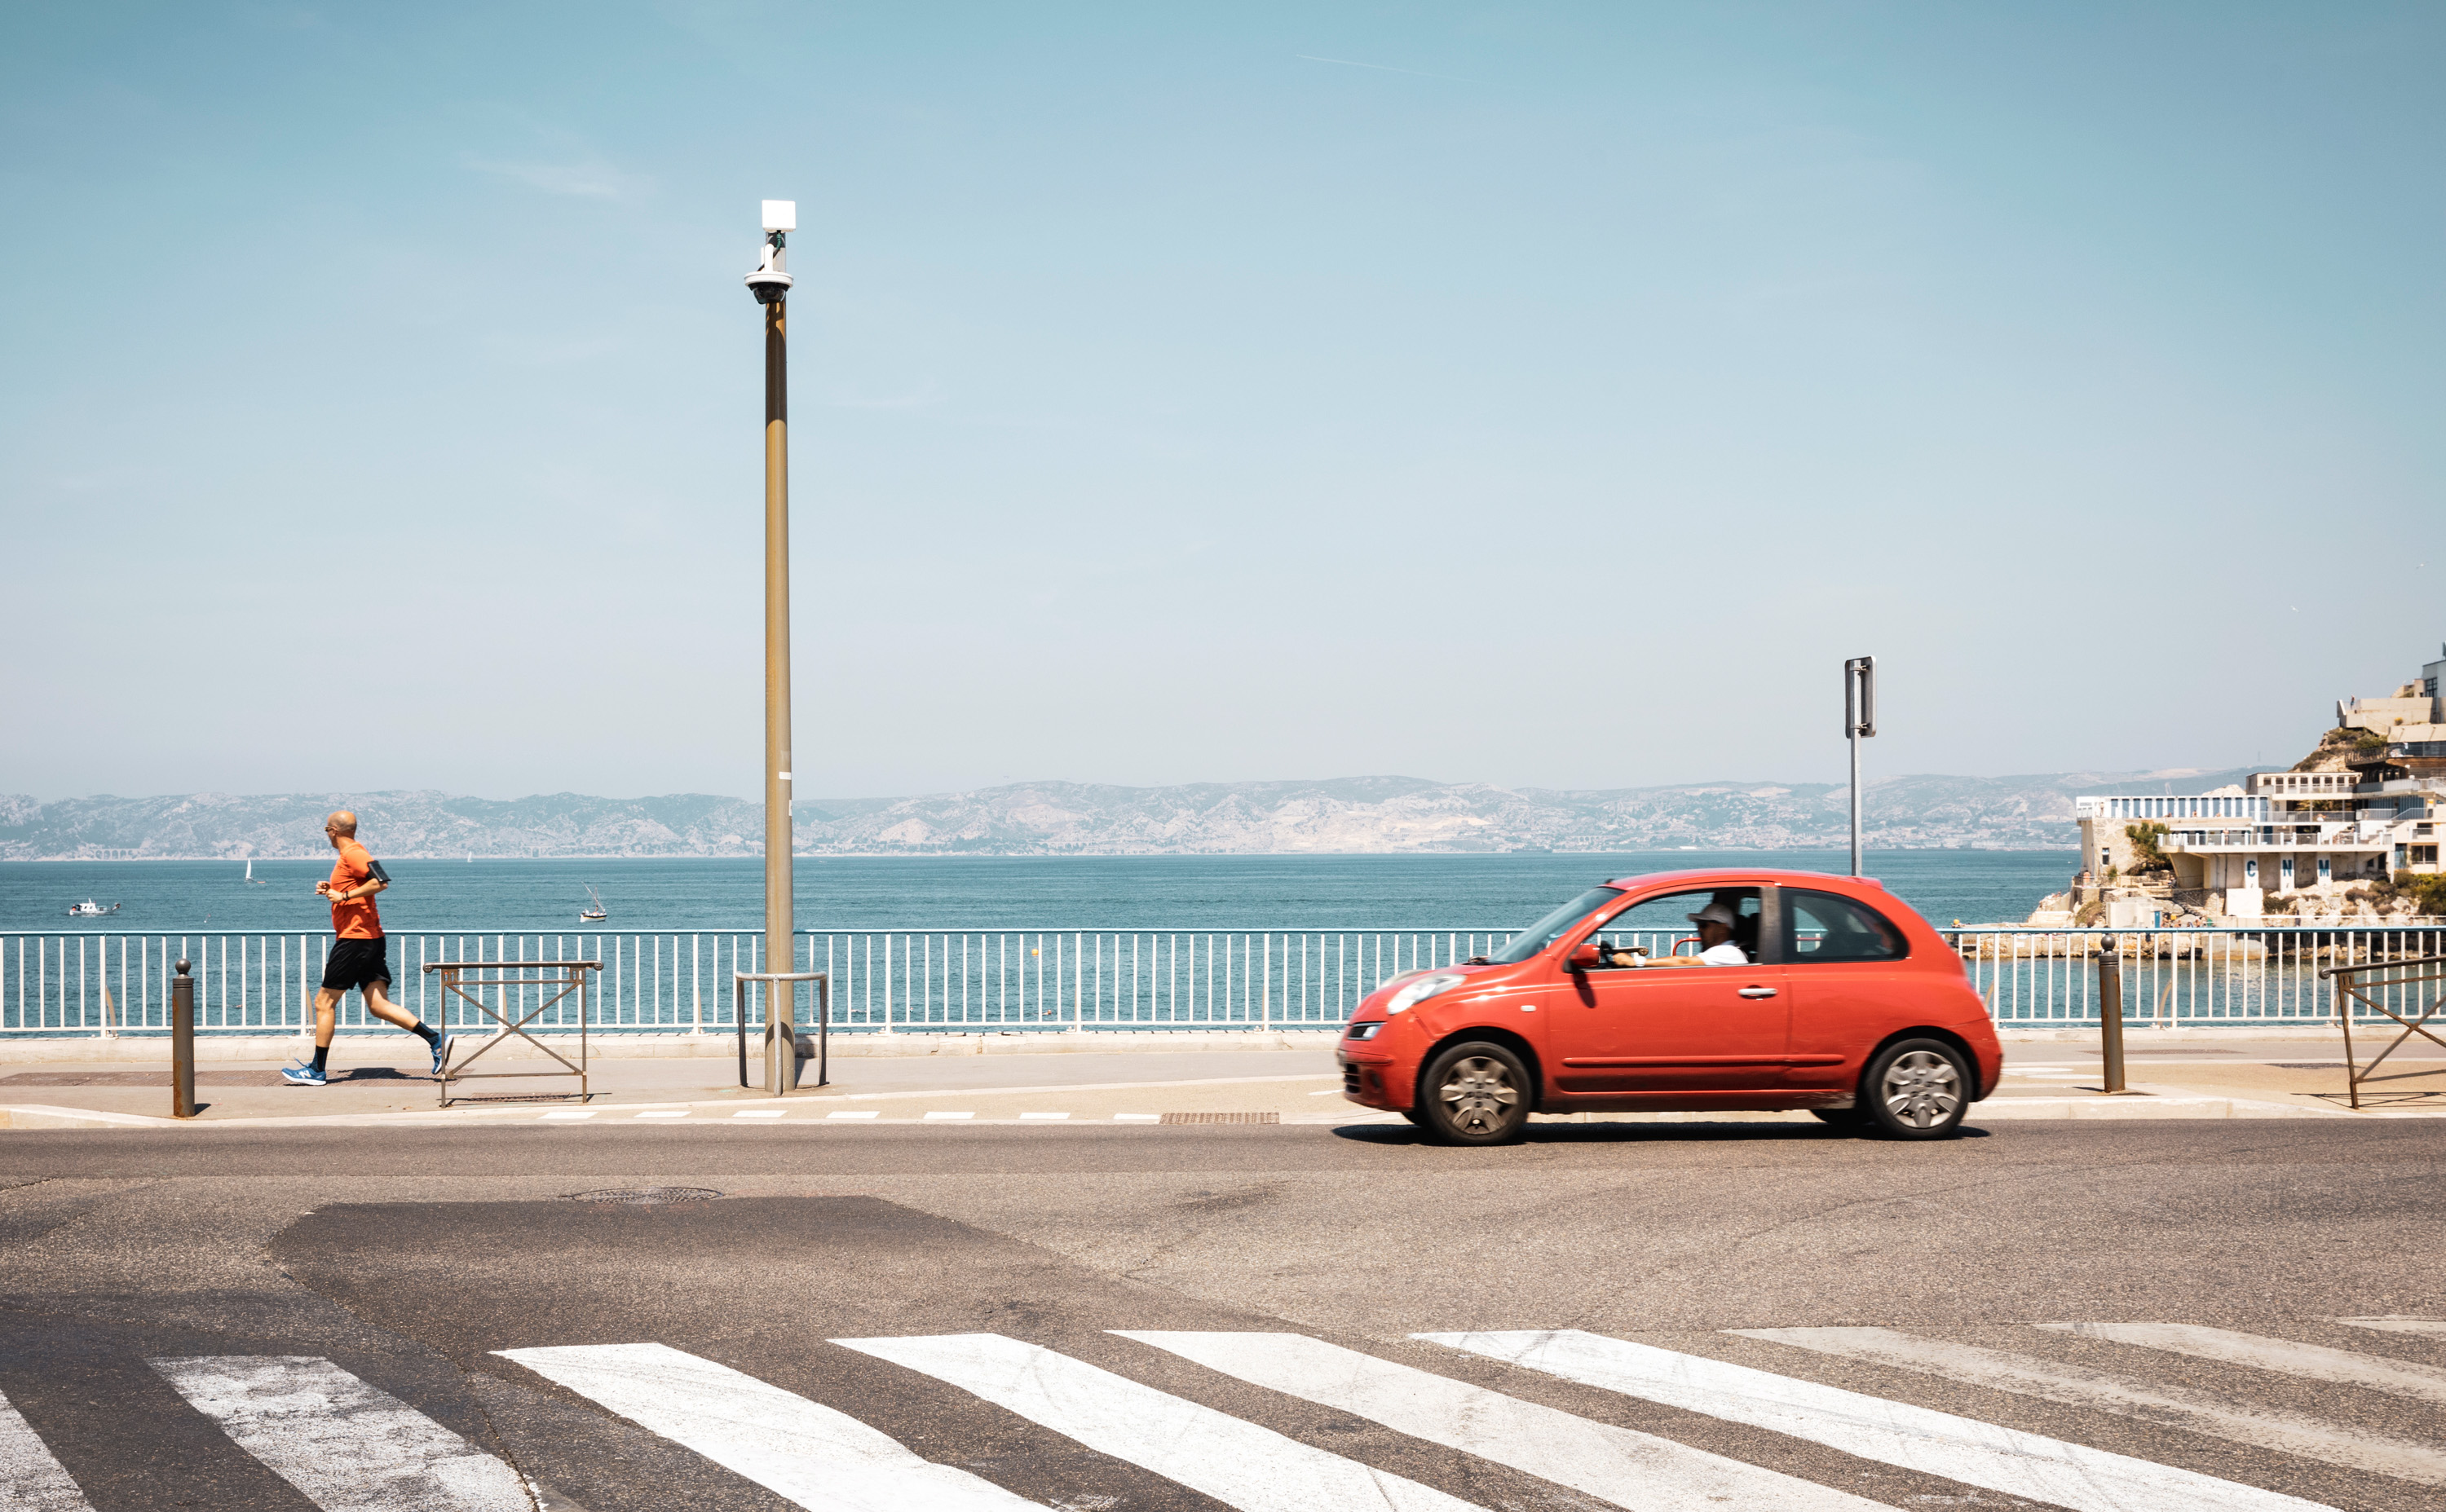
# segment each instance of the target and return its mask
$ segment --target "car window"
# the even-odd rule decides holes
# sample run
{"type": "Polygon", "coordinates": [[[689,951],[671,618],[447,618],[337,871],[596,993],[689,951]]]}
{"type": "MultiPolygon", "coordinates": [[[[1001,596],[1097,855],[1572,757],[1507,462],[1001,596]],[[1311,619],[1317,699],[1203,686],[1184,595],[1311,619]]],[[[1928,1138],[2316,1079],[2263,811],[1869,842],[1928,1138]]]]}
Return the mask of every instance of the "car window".
{"type": "Polygon", "coordinates": [[[1759,892],[1756,887],[1714,887],[1641,898],[1608,920],[1597,935],[1604,948],[1601,964],[1612,964],[1615,951],[1641,952],[1657,959],[1678,954],[1692,957],[1700,952],[1699,930],[1689,917],[1718,903],[1726,904],[1737,916],[1731,939],[1753,962],[1759,959],[1759,892]]]}
{"type": "Polygon", "coordinates": [[[1785,910],[1793,933],[1789,960],[1796,963],[1903,960],[1909,954],[1907,941],[1901,930],[1876,909],[1850,899],[1823,892],[1792,888],[1785,895],[1785,910]]]}
{"type": "Polygon", "coordinates": [[[1605,887],[1590,889],[1560,906],[1512,939],[1503,948],[1491,954],[1487,959],[1495,963],[1515,963],[1530,960],[1602,905],[1621,896],[1621,889],[1605,887]]]}

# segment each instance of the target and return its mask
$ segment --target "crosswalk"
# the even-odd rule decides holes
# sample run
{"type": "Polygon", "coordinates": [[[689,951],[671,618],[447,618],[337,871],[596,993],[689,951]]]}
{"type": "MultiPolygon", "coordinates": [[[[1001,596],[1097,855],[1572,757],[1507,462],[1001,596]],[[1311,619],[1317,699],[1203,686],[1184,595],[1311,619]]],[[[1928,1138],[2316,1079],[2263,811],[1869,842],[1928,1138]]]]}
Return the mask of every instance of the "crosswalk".
{"type": "MultiPolygon", "coordinates": [[[[1293,1332],[1114,1330],[1102,1362],[995,1332],[841,1338],[825,1342],[906,1372],[921,1401],[985,1403],[1081,1447],[1242,1512],[1483,1512],[1471,1483],[1419,1466],[1477,1461],[1550,1484],[1556,1504],[1591,1502],[1646,1512],[1861,1512],[1932,1500],[1899,1491],[1893,1503],[1611,1421],[1587,1402],[1631,1399],[2017,1501],[2083,1512],[2304,1512],[2324,1503],[1972,1416],[1992,1391],[2092,1410],[2418,1487],[2446,1487],[2446,1456],[2433,1441],[2378,1433],[2348,1421],[2371,1400],[2420,1413],[2446,1403],[2446,1368],[2414,1359],[2204,1325],[2130,1320],[2034,1323],[2032,1340],[2076,1338],[2104,1367],[1883,1327],[1727,1329],[1726,1353],[1762,1343],[1789,1353],[1791,1373],[1574,1329],[1420,1334],[1362,1349],[1293,1332]],[[1257,1391],[1312,1405],[1469,1459],[1405,1459],[1405,1474],[1251,1420],[1243,1390],[1238,1412],[1133,1378],[1128,1369],[1180,1386],[1179,1362],[1257,1391]],[[2330,1420],[2151,1375],[2152,1363],[2180,1360],[2355,1392],[2330,1420]],[[1893,1372],[1887,1396],[1811,1379],[1811,1359],[1893,1372]],[[1571,1400],[1593,1416],[1535,1401],[1537,1378],[1594,1390],[1571,1400]]],[[[995,1460],[967,1467],[918,1452],[874,1400],[826,1404],[706,1356],[657,1341],[503,1349],[496,1357],[793,1504],[836,1512],[1004,1512],[1039,1505],[990,1476],[995,1460]]],[[[329,1359],[310,1354],[155,1357],[149,1368],[229,1442],[326,1512],[528,1512],[569,1504],[507,1461],[329,1359]]],[[[0,1395],[0,1509],[89,1512],[87,1493],[20,1408],[0,1395]]],[[[2446,1321],[2398,1316],[2327,1321],[2420,1344],[2446,1321]]],[[[1059,1506],[1111,1503],[1086,1486],[1059,1506]]],[[[688,1487],[660,1488],[685,1505],[688,1487]]]]}

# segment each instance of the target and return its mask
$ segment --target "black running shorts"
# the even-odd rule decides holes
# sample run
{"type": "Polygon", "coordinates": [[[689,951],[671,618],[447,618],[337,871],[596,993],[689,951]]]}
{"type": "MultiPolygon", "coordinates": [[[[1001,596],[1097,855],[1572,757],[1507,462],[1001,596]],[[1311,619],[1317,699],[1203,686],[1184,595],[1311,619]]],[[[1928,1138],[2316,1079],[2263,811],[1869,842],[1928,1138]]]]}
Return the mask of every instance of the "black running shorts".
{"type": "Polygon", "coordinates": [[[378,981],[387,987],[392,979],[386,961],[386,939],[378,937],[371,939],[343,939],[336,941],[329,957],[321,984],[324,989],[336,991],[361,990],[367,982],[378,981]]]}

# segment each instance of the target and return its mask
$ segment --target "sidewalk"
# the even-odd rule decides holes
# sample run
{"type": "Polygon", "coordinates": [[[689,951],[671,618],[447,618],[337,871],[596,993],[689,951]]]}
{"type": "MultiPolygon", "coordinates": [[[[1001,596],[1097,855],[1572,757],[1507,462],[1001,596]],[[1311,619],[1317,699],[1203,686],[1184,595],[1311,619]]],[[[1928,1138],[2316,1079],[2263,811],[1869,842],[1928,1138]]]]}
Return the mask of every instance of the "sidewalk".
{"type": "MultiPolygon", "coordinates": [[[[201,1062],[197,1073],[198,1124],[265,1127],[324,1122],[446,1123],[725,1120],[734,1117],[856,1122],[1239,1122],[1335,1124],[1397,1119],[1344,1101],[1328,1036],[1306,1046],[1202,1042],[1192,1046],[1096,1043],[1069,1053],[983,1053],[836,1055],[829,1087],[806,1086],[780,1100],[739,1086],[731,1055],[613,1056],[593,1061],[589,1100],[577,1102],[574,1078],[461,1082],[461,1092],[520,1100],[461,1102],[445,1111],[412,1042],[367,1036],[342,1039],[332,1055],[333,1084],[314,1090],[282,1084],[275,1060],[201,1062]]],[[[2004,1085],[1971,1112],[1973,1124],[2031,1119],[2446,1116],[2446,1053],[2417,1039],[2383,1068],[2388,1080],[2364,1085],[2364,1111],[2347,1110],[2341,1037],[2135,1031],[2126,1036],[2130,1095],[2103,1095],[2095,1047],[2057,1035],[2007,1039],[2004,1085]]],[[[165,1040],[149,1066],[130,1059],[0,1064],[0,1128],[154,1127],[170,1122],[165,1040]]],[[[1557,1114],[1573,1122],[1814,1122],[1807,1113],[1557,1114]]],[[[554,1070],[540,1056],[507,1062],[498,1051],[476,1062],[476,1070],[554,1070]]],[[[2356,1042],[2364,1060],[2385,1042],[2356,1042]]],[[[749,1077],[761,1078],[761,1058],[750,1055],[749,1077]]]]}

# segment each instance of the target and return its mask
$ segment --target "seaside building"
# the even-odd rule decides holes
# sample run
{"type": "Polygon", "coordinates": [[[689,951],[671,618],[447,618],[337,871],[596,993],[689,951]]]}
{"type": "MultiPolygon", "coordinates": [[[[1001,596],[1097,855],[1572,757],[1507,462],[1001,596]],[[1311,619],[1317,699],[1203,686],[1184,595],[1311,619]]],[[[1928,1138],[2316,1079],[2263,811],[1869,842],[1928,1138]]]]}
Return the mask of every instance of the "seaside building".
{"type": "Polygon", "coordinates": [[[2399,873],[2437,874],[2446,816],[2446,700],[2440,693],[2446,650],[2390,698],[2339,700],[2337,726],[2295,771],[2253,773],[2247,783],[2192,794],[2077,796],[2083,871],[2066,901],[2073,908],[2105,903],[2117,925],[2154,923],[2168,911],[2241,921],[2275,914],[2336,915],[2399,873]]]}

